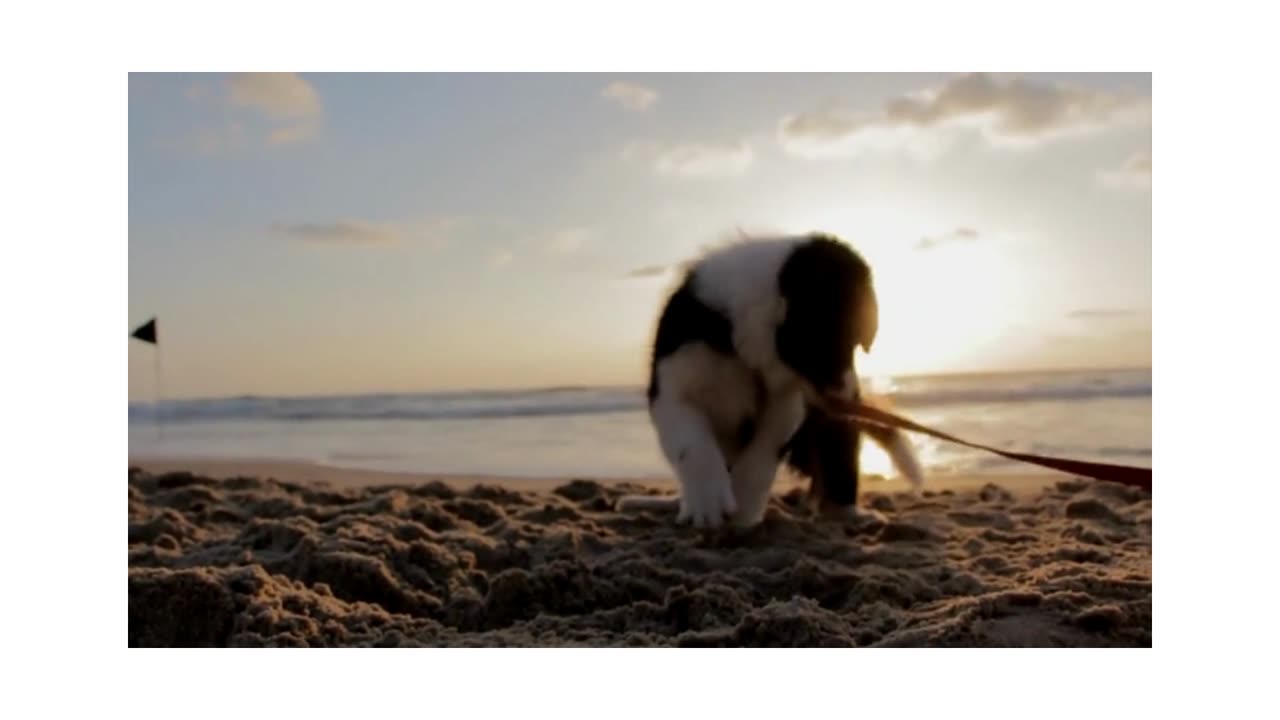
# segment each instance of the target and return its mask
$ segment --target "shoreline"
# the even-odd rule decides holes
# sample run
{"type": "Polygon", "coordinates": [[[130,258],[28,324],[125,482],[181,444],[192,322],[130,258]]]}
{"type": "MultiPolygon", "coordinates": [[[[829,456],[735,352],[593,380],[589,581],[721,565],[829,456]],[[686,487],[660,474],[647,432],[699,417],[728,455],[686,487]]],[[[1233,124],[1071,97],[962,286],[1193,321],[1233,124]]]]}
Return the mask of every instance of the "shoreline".
{"type": "Polygon", "coordinates": [[[675,490],[674,480],[667,478],[598,478],[589,475],[529,477],[482,474],[393,471],[348,467],[308,461],[262,458],[160,457],[129,457],[129,467],[155,473],[187,472],[221,479],[233,477],[269,478],[283,482],[314,485],[345,489],[359,489],[382,486],[411,486],[439,482],[457,489],[464,489],[481,484],[495,485],[536,492],[548,492],[574,478],[588,478],[604,484],[636,484],[654,488],[675,490]]]}
{"type": "MultiPolygon", "coordinates": [[[[194,457],[130,457],[127,465],[153,473],[187,472],[215,478],[246,477],[271,478],[282,482],[319,485],[336,488],[355,489],[392,485],[409,486],[440,482],[456,489],[466,489],[481,484],[494,485],[518,491],[547,492],[574,479],[588,480],[607,486],[626,484],[671,492],[678,488],[672,476],[632,477],[600,477],[589,473],[555,476],[507,476],[487,474],[392,471],[348,467],[307,461],[263,458],[222,458],[194,457]]],[[[997,484],[1016,494],[1033,492],[1074,477],[1070,474],[1047,472],[1017,473],[975,473],[926,475],[925,493],[974,491],[988,484],[997,484]]],[[[860,484],[860,493],[894,494],[907,492],[910,486],[904,480],[867,474],[860,484]]],[[[807,485],[800,479],[781,471],[772,493],[776,495],[807,485]]]]}

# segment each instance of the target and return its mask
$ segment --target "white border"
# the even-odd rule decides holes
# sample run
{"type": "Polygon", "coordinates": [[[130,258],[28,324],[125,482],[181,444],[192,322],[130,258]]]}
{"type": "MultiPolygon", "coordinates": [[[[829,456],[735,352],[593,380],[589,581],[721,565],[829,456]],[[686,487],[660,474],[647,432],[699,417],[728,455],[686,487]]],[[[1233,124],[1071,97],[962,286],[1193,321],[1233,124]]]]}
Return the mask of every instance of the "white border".
{"type": "Polygon", "coordinates": [[[1272,166],[1277,158],[1271,80],[1260,76],[1273,25],[1238,3],[1221,2],[1189,14],[1112,1],[1065,3],[769,3],[750,11],[739,3],[476,2],[460,4],[261,2],[27,4],[10,11],[5,134],[10,246],[6,284],[7,376],[16,392],[5,526],[10,659],[9,705],[88,714],[122,710],[134,717],[212,717],[316,714],[351,717],[397,712],[450,717],[541,714],[556,718],[701,713],[818,717],[820,713],[907,713],[912,716],[1158,716],[1176,709],[1253,710],[1263,664],[1243,655],[1243,645],[1267,646],[1271,570],[1253,550],[1274,547],[1275,484],[1267,455],[1275,362],[1269,349],[1276,280],[1272,166]],[[487,651],[275,653],[125,650],[123,499],[118,476],[127,448],[125,411],[126,70],[755,69],[925,70],[992,69],[1156,70],[1155,156],[1161,169],[1154,185],[1156,385],[1159,580],[1156,652],[769,652],[487,651]]]}

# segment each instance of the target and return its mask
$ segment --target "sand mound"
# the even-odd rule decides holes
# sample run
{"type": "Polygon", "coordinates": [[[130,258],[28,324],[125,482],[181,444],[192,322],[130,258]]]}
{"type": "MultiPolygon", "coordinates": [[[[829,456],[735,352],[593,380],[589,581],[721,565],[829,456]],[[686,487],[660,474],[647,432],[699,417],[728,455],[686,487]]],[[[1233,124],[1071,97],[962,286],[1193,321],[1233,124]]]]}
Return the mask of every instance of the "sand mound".
{"type": "Polygon", "coordinates": [[[884,518],[854,525],[812,518],[802,509],[798,492],[775,498],[764,525],[749,531],[707,533],[673,526],[669,516],[615,513],[610,509],[619,495],[645,491],[640,486],[574,480],[547,494],[522,493],[494,484],[459,491],[440,483],[338,490],[243,477],[218,480],[185,473],[154,474],[129,470],[129,638],[131,646],[549,646],[553,645],[814,646],[1149,646],[1151,642],[1151,497],[1109,485],[1070,480],[1020,498],[992,484],[975,492],[928,494],[923,499],[873,494],[866,499],[884,518]]]}

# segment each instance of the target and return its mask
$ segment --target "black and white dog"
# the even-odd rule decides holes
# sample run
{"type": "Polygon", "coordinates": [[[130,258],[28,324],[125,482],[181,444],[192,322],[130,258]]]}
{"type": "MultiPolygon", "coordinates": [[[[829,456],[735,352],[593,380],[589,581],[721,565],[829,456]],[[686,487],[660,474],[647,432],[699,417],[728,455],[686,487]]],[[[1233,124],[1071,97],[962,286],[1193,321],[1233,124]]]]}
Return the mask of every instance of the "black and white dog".
{"type": "Polygon", "coordinates": [[[702,527],[717,527],[727,519],[736,527],[752,526],[762,520],[781,461],[811,480],[810,494],[825,508],[856,512],[859,438],[864,431],[888,451],[897,469],[919,489],[923,479],[907,439],[897,431],[858,426],[823,413],[823,398],[859,399],[859,382],[854,366],[855,345],[869,351],[878,330],[878,308],[870,268],[857,252],[832,236],[810,235],[747,239],[710,252],[692,264],[660,315],[653,346],[648,394],[650,415],[663,453],[680,482],[679,497],[629,496],[620,500],[619,508],[678,509],[678,519],[702,527]]]}

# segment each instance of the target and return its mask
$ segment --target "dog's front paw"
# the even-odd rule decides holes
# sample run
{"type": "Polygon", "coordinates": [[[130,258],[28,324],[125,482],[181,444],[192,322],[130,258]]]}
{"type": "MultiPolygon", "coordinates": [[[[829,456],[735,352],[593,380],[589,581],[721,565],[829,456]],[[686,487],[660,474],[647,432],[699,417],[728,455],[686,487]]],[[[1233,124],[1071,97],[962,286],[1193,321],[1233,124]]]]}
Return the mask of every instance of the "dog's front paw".
{"type": "Polygon", "coordinates": [[[721,483],[708,483],[682,489],[678,522],[688,522],[699,528],[716,528],[722,525],[726,516],[732,515],[738,510],[731,485],[727,482],[721,483]]]}

